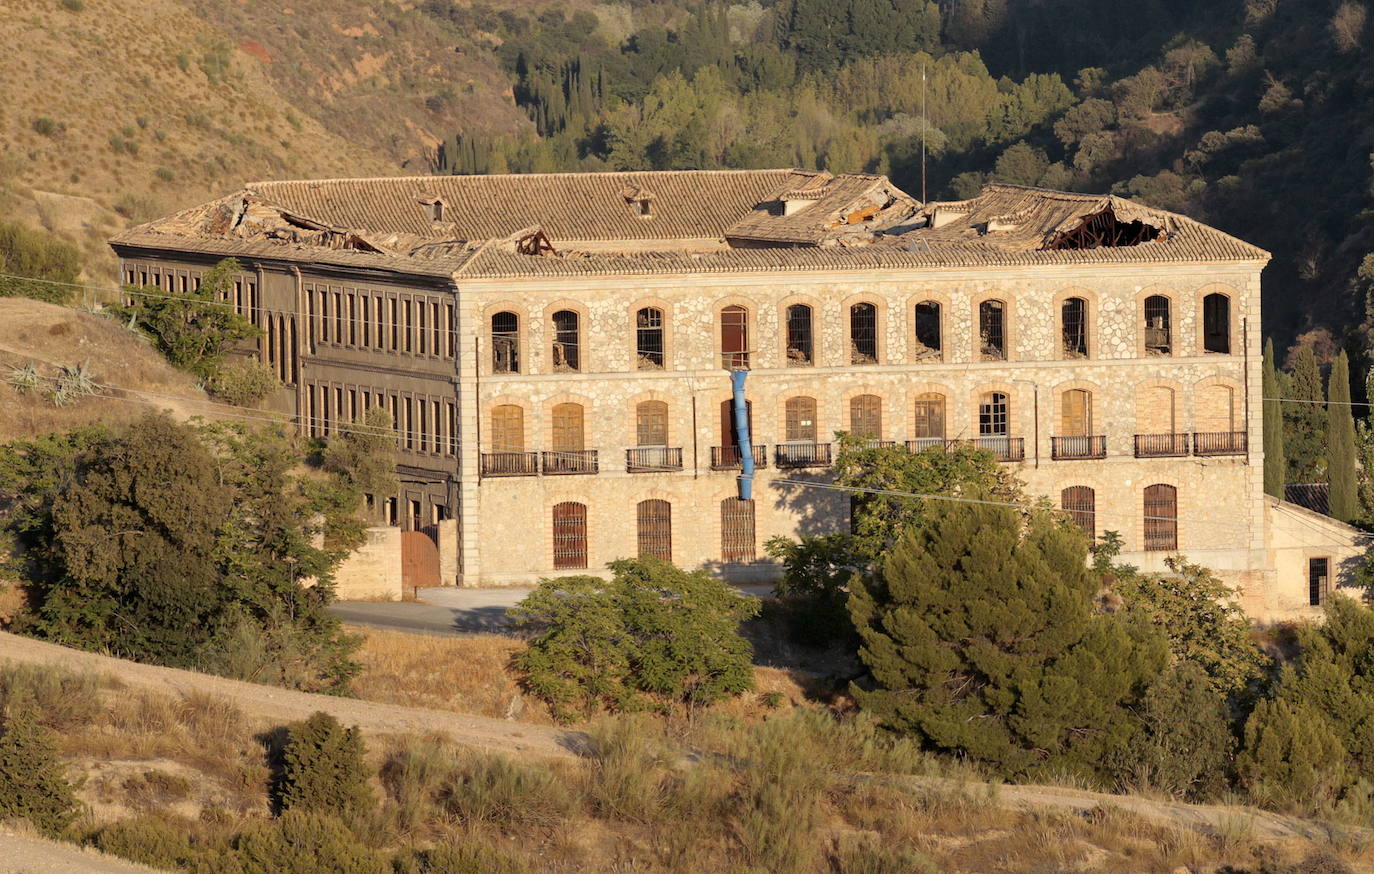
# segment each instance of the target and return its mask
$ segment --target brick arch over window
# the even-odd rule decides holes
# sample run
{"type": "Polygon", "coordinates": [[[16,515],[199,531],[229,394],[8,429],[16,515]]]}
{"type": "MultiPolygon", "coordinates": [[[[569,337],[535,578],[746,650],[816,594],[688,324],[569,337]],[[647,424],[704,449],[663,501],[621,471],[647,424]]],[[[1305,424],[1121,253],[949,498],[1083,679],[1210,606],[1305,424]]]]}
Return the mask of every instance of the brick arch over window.
{"type": "Polygon", "coordinates": [[[815,316],[816,308],[810,302],[798,301],[784,305],[782,313],[782,320],[785,364],[789,367],[801,367],[812,366],[816,363],[815,334],[815,316]]]}
{"type": "Polygon", "coordinates": [[[1135,386],[1135,433],[1148,435],[1178,433],[1185,430],[1181,416],[1180,397],[1181,387],[1175,383],[1160,381],[1146,381],[1135,386]]]}
{"type": "MultiPolygon", "coordinates": [[[[525,307],[513,301],[498,301],[483,307],[481,318],[481,330],[487,335],[482,338],[479,366],[485,373],[527,373],[531,371],[528,345],[529,319],[525,307]]],[[[383,325],[378,324],[378,338],[381,343],[383,325]]]]}
{"type": "Polygon", "coordinates": [[[639,502],[636,507],[638,556],[643,557],[650,556],[672,562],[672,538],[671,505],[670,501],[659,499],[648,499],[639,502]]]}
{"type": "Polygon", "coordinates": [[[949,411],[947,395],[941,391],[924,391],[915,395],[913,403],[913,413],[911,437],[917,444],[917,448],[944,442],[948,437],[947,432],[949,411]]]}
{"type": "Polygon", "coordinates": [[[641,370],[664,370],[667,361],[666,346],[667,318],[665,309],[658,306],[643,306],[636,309],[634,315],[635,362],[634,369],[641,370]]]}
{"type": "Polygon", "coordinates": [[[583,368],[583,315],[575,309],[566,308],[555,310],[551,315],[551,369],[555,372],[580,372],[583,368]]]}
{"type": "Polygon", "coordinates": [[[1207,433],[1245,431],[1240,408],[1241,391],[1238,385],[1228,380],[1210,378],[1197,384],[1194,389],[1193,427],[1195,431],[1207,433]]]}
{"type": "Polygon", "coordinates": [[[588,540],[587,507],[584,503],[568,501],[556,504],[551,508],[553,568],[558,569],[579,569],[588,567],[588,540]]]}
{"type": "Polygon", "coordinates": [[[849,339],[849,354],[848,363],[852,365],[868,365],[880,363],[880,309],[878,304],[869,300],[859,300],[849,304],[847,308],[847,335],[849,339]]]}
{"type": "Polygon", "coordinates": [[[1175,290],[1164,286],[1152,286],[1137,292],[1135,326],[1137,338],[1137,355],[1141,357],[1176,356],[1182,353],[1179,347],[1180,335],[1179,331],[1181,314],[1178,307],[1179,295],[1175,290]]]}
{"type": "Polygon", "coordinates": [[[729,369],[750,368],[751,348],[752,318],[751,309],[741,304],[731,303],[720,307],[718,314],[719,336],[719,366],[729,369]]]}
{"type": "Polygon", "coordinates": [[[948,329],[947,321],[951,316],[948,298],[941,294],[919,294],[911,298],[908,310],[911,333],[911,360],[917,362],[937,362],[947,360],[946,352],[948,329]]]}
{"type": "Polygon", "coordinates": [[[973,361],[1006,361],[1011,359],[1011,309],[1009,301],[999,297],[990,296],[975,300],[973,307],[973,361]]]}

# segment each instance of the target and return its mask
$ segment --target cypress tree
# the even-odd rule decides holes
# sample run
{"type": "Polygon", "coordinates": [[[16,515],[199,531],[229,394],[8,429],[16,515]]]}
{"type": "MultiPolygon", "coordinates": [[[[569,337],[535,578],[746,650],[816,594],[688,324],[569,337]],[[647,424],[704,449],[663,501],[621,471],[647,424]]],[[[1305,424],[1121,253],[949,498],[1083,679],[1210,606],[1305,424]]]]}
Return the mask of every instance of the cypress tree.
{"type": "Polygon", "coordinates": [[[1289,381],[1290,402],[1284,405],[1285,438],[1284,442],[1288,468],[1287,481],[1298,483],[1311,483],[1321,479],[1325,466],[1325,398],[1319,369],[1311,347],[1303,346],[1298,349],[1294,356],[1293,372],[1289,381]]]}
{"type": "Polygon", "coordinates": [[[1285,454],[1283,416],[1283,409],[1280,401],[1276,400],[1280,395],[1279,379],[1274,360],[1273,344],[1271,339],[1266,341],[1264,353],[1263,388],[1263,446],[1265,455],[1264,486],[1266,493],[1281,499],[1285,497],[1285,477],[1287,465],[1285,454]]]}
{"type": "Polygon", "coordinates": [[[1352,522],[1359,514],[1358,483],[1354,424],[1350,403],[1349,366],[1347,354],[1343,349],[1333,366],[1328,382],[1327,434],[1327,470],[1329,486],[1329,515],[1346,522],[1352,522]]]}

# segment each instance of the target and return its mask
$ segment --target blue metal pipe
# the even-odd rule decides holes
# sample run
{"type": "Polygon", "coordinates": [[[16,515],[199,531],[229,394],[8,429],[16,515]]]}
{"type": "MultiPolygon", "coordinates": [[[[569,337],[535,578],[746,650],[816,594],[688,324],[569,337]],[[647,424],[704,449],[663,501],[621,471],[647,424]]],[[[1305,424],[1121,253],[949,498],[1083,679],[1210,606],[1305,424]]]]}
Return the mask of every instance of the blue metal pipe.
{"type": "Polygon", "coordinates": [[[739,496],[741,500],[752,500],[752,487],[755,470],[749,424],[748,408],[745,396],[745,383],[747,371],[740,369],[732,371],[731,376],[736,439],[741,459],[742,474],[738,477],[739,487],[739,496]]]}

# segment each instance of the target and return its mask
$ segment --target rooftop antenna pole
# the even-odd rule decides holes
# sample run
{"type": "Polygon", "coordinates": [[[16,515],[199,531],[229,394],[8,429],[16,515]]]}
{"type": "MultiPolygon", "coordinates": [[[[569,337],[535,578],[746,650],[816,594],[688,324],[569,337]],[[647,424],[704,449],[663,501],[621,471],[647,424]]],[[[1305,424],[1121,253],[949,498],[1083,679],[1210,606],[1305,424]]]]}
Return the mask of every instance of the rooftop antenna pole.
{"type": "Polygon", "coordinates": [[[921,200],[923,205],[927,200],[926,157],[927,115],[926,110],[926,68],[923,61],[922,68],[922,82],[921,115],[922,122],[921,135],[921,200]]]}

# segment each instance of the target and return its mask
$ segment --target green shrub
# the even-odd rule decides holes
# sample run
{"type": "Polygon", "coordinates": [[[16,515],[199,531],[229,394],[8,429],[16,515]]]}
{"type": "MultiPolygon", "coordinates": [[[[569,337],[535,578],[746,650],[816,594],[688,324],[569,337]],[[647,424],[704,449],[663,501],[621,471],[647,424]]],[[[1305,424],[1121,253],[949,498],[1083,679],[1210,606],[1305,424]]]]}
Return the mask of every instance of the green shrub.
{"type": "Polygon", "coordinates": [[[30,821],[39,831],[51,836],[59,835],[77,818],[79,805],[73,786],[69,783],[55,744],[46,730],[37,723],[32,713],[23,708],[13,708],[5,714],[0,736],[0,819],[21,818],[30,821]]]}
{"type": "Polygon", "coordinates": [[[194,855],[187,825],[183,823],[174,824],[154,816],[143,816],[113,823],[104,827],[96,834],[95,845],[104,852],[153,867],[171,870],[185,865],[194,855]]]}
{"type": "Polygon", "coordinates": [[[65,131],[65,125],[60,123],[49,117],[40,117],[33,120],[31,124],[32,129],[37,133],[46,137],[56,137],[65,131]]]}
{"type": "Polygon", "coordinates": [[[327,812],[339,815],[350,815],[367,812],[375,807],[376,799],[368,782],[370,770],[365,760],[365,748],[359,731],[356,727],[344,729],[331,714],[317,712],[305,721],[291,725],[288,729],[288,741],[283,754],[283,765],[276,792],[278,804],[282,810],[327,812]]]}
{"type": "Polygon", "coordinates": [[[506,851],[473,841],[467,841],[457,844],[446,844],[416,853],[413,857],[415,864],[412,868],[419,874],[526,874],[532,870],[527,863],[506,851]]]}
{"type": "Polygon", "coordinates": [[[220,869],[245,874],[318,874],[323,871],[332,874],[384,874],[389,867],[380,854],[364,845],[338,820],[329,816],[292,809],[270,825],[263,825],[240,836],[234,846],[237,866],[220,869]]]}
{"type": "Polygon", "coordinates": [[[1197,800],[1207,800],[1224,792],[1235,743],[1230,727],[1225,698],[1214,689],[1212,679],[1195,662],[1179,662],[1170,666],[1150,686],[1139,709],[1145,731],[1140,741],[1118,751],[1117,770],[1139,787],[1197,800]]]}
{"type": "Polygon", "coordinates": [[[169,183],[175,180],[175,173],[171,170],[165,167],[159,167],[155,172],[155,177],[160,181],[169,183]]]}
{"type": "Polygon", "coordinates": [[[69,11],[79,13],[85,11],[85,4],[84,0],[61,0],[61,7],[69,11]]]}
{"type": "Polygon", "coordinates": [[[598,813],[607,817],[648,822],[658,818],[664,808],[666,770],[673,760],[665,746],[661,728],[657,722],[640,713],[600,722],[589,730],[593,751],[588,764],[588,781],[592,803],[598,813]]]}
{"type": "Polygon", "coordinates": [[[1347,750],[1318,711],[1301,704],[1277,699],[1259,702],[1245,726],[1245,747],[1236,761],[1241,777],[1253,797],[1261,803],[1308,813],[1323,812],[1331,808],[1349,781],[1346,766],[1347,750]]]}
{"type": "Polygon", "coordinates": [[[517,761],[500,755],[471,752],[460,758],[442,792],[447,812],[467,822],[495,824],[499,826],[540,824],[551,825],[573,808],[574,802],[567,783],[542,763],[517,761]]]}
{"type": "Polygon", "coordinates": [[[266,398],[280,386],[273,366],[255,359],[246,359],[226,363],[217,367],[210,379],[209,387],[214,395],[235,406],[254,406],[266,398]]]}
{"type": "Polygon", "coordinates": [[[103,707],[99,694],[100,683],[97,677],[90,673],[71,671],[60,667],[11,663],[0,666],[0,711],[26,709],[40,725],[61,732],[91,724],[102,713],[103,707]]]}
{"type": "Polygon", "coordinates": [[[0,222],[0,273],[17,275],[24,278],[15,279],[8,276],[0,276],[0,297],[21,296],[58,304],[65,303],[71,296],[73,289],[64,283],[76,283],[82,268],[79,252],[76,248],[50,234],[30,230],[14,223],[0,222]],[[48,280],[43,282],[26,280],[48,280]]]}

